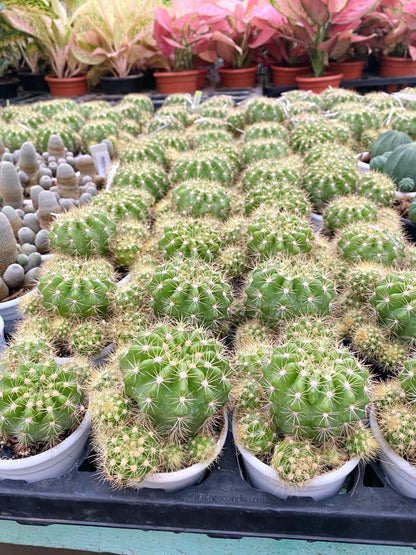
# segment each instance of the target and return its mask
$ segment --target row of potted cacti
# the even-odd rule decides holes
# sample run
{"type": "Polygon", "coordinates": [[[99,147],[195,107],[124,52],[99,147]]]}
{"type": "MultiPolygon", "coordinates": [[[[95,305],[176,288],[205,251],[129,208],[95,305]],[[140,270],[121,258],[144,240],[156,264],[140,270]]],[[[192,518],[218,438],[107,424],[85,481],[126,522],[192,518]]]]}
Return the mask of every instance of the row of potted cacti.
{"type": "Polygon", "coordinates": [[[167,80],[182,77],[186,81],[176,86],[176,92],[191,92],[203,86],[208,65],[220,59],[224,64],[220,70],[224,86],[251,86],[255,83],[256,63],[273,65],[278,84],[285,84],[290,68],[299,75],[310,72],[316,77],[322,77],[330,64],[337,75],[349,69],[338,64],[357,60],[362,70],[368,52],[383,54],[381,74],[390,76],[388,62],[404,67],[400,75],[413,75],[416,70],[416,25],[414,0],[369,0],[362,2],[351,0],[336,6],[326,0],[299,3],[263,0],[176,0],[167,6],[157,0],[137,2],[130,0],[88,0],[84,2],[66,2],[64,7],[58,0],[38,0],[30,5],[17,1],[5,3],[0,22],[2,34],[15,40],[10,45],[4,40],[2,50],[2,76],[15,65],[36,74],[48,68],[47,81],[58,95],[83,94],[87,92],[86,72],[94,85],[101,76],[104,88],[117,77],[124,80],[121,86],[138,90],[142,70],[156,70],[160,93],[168,92],[167,80]],[[231,79],[236,75],[248,75],[247,85],[233,85],[231,79]],[[63,79],[71,79],[75,87],[72,93],[60,89],[65,85],[63,79]]]}
{"type": "MultiPolygon", "coordinates": [[[[403,238],[398,214],[389,208],[394,202],[396,185],[388,176],[372,170],[360,176],[355,153],[375,142],[398,99],[380,93],[361,97],[351,91],[330,90],[319,96],[294,91],[280,99],[254,98],[235,108],[229,97],[214,97],[197,106],[187,95],[171,96],[151,120],[146,97],[135,97],[136,121],[144,122],[140,139],[117,128],[113,144],[121,163],[110,190],[51,222],[49,238],[56,256],[43,265],[37,290],[21,304],[25,316],[2,358],[2,433],[23,454],[35,436],[30,424],[41,422],[43,446],[56,439],[55,403],[81,416],[88,392],[98,463],[106,478],[121,487],[160,483],[160,474],[212,460],[223,424],[222,409],[228,402],[236,409],[234,420],[235,439],[249,466],[254,457],[272,476],[271,490],[282,495],[311,495],[319,499],[334,490],[310,491],[319,475],[332,475],[374,455],[378,445],[363,421],[371,398],[382,423],[388,416],[390,398],[372,385],[375,378],[363,362],[375,361],[382,376],[398,376],[403,383],[411,378],[413,336],[416,319],[414,304],[414,247],[403,238]],[[91,359],[107,343],[114,343],[116,351],[102,368],[92,368],[91,359]],[[313,211],[322,215],[322,232],[314,234],[310,220],[313,211]],[[130,268],[129,278],[117,286],[114,271],[120,267],[130,268]],[[67,367],[57,368],[54,357],[65,354],[74,357],[67,367]],[[36,402],[27,389],[36,374],[36,402]]],[[[401,114],[414,118],[413,105],[396,107],[401,114]]],[[[404,404],[404,393],[396,397],[404,404]]]]}

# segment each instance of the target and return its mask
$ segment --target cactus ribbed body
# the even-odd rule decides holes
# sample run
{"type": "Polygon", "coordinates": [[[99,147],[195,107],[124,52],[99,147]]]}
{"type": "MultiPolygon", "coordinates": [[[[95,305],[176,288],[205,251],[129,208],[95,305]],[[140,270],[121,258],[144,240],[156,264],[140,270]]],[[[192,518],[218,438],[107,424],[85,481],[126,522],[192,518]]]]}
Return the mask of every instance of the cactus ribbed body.
{"type": "Polygon", "coordinates": [[[114,188],[129,186],[136,188],[144,188],[157,200],[161,199],[166,193],[170,185],[168,174],[157,164],[153,162],[142,161],[141,163],[134,162],[122,165],[116,175],[113,184],[114,188]]]}
{"type": "Polygon", "coordinates": [[[322,461],[319,452],[313,444],[307,441],[297,441],[289,436],[279,443],[274,450],[271,465],[281,480],[292,483],[299,484],[316,477],[322,471],[322,461]]]}
{"type": "Polygon", "coordinates": [[[260,213],[255,213],[253,219],[248,226],[247,249],[249,255],[263,259],[277,254],[282,253],[293,255],[309,252],[312,248],[313,242],[312,230],[307,220],[302,220],[297,216],[285,213],[278,214],[268,213],[260,213]]]}
{"type": "Polygon", "coordinates": [[[46,359],[38,362],[22,362],[10,371],[3,372],[0,384],[0,429],[3,433],[16,439],[22,444],[41,442],[55,443],[61,434],[70,429],[79,421],[80,407],[84,399],[84,390],[81,386],[83,376],[79,366],[75,361],[60,366],[52,359],[46,359]]]}
{"type": "Polygon", "coordinates": [[[196,180],[191,180],[180,183],[172,192],[172,201],[176,208],[182,215],[196,217],[212,216],[221,219],[225,219],[229,216],[231,209],[231,200],[229,194],[222,186],[215,182],[198,179],[196,180]]]}
{"type": "Polygon", "coordinates": [[[325,208],[323,216],[325,227],[332,233],[336,231],[337,229],[345,227],[351,223],[358,221],[364,221],[366,222],[376,220],[377,216],[377,206],[370,201],[362,197],[353,195],[347,197],[337,198],[334,200],[325,208]]]}
{"type": "Polygon", "coordinates": [[[158,244],[158,248],[163,258],[172,258],[178,255],[190,258],[197,256],[208,262],[215,260],[221,246],[220,229],[216,221],[207,220],[188,220],[175,220],[175,223],[160,224],[163,229],[158,244]]]}
{"type": "Polygon", "coordinates": [[[164,146],[156,141],[149,138],[150,139],[142,139],[133,143],[129,146],[122,149],[120,153],[120,160],[122,164],[129,162],[143,162],[147,161],[161,164],[165,164],[165,150],[164,146]]]}
{"type": "Polygon", "coordinates": [[[289,343],[274,348],[270,364],[263,366],[261,384],[271,404],[270,411],[273,422],[279,431],[289,435],[321,441],[345,436],[346,425],[365,418],[365,409],[370,400],[367,393],[368,371],[350,353],[347,348],[336,348],[327,341],[313,340],[307,342],[300,340],[299,342],[289,343]]]}
{"type": "Polygon", "coordinates": [[[116,223],[108,217],[106,210],[94,209],[88,207],[81,210],[69,212],[63,215],[57,220],[52,225],[51,231],[49,236],[51,247],[57,249],[64,254],[73,255],[81,257],[88,257],[106,255],[110,252],[110,247],[111,241],[116,237],[116,223]]]}
{"type": "Polygon", "coordinates": [[[244,141],[247,142],[255,141],[259,139],[265,139],[276,138],[285,140],[288,136],[288,132],[286,127],[275,122],[259,122],[246,127],[244,133],[244,141]]]}
{"type": "Polygon", "coordinates": [[[186,180],[198,178],[216,181],[225,185],[231,186],[234,178],[235,166],[227,155],[207,151],[205,152],[198,152],[198,156],[194,153],[186,153],[182,155],[173,163],[172,168],[171,177],[173,182],[178,183],[186,180]]]}
{"type": "Polygon", "coordinates": [[[360,176],[356,184],[356,190],[359,195],[369,198],[372,201],[382,206],[389,206],[395,198],[396,185],[391,179],[390,177],[377,171],[370,171],[360,176]]]}
{"type": "Polygon", "coordinates": [[[370,303],[377,311],[380,322],[387,327],[394,333],[403,339],[412,341],[416,335],[416,286],[413,273],[401,272],[391,272],[375,284],[375,293],[370,299],[370,303]]]}
{"type": "Polygon", "coordinates": [[[354,223],[344,228],[341,232],[337,240],[337,250],[343,259],[348,261],[357,263],[365,261],[379,263],[388,266],[400,264],[404,260],[405,254],[405,245],[400,235],[396,233],[384,230],[376,224],[354,223]]]}
{"type": "Polygon", "coordinates": [[[244,414],[239,418],[237,426],[237,437],[244,447],[252,453],[256,455],[267,455],[271,453],[276,442],[276,433],[270,421],[259,411],[250,412],[244,414]]]}
{"type": "Polygon", "coordinates": [[[185,320],[190,322],[194,325],[205,325],[216,328],[228,319],[228,310],[232,301],[231,288],[222,278],[220,274],[214,271],[206,264],[192,260],[186,261],[177,261],[169,262],[155,269],[153,276],[147,286],[154,312],[158,316],[167,316],[176,320],[185,320]]]}
{"type": "Polygon", "coordinates": [[[245,290],[246,298],[245,303],[247,317],[252,318],[257,318],[273,327],[281,325],[281,320],[289,319],[299,315],[324,315],[330,312],[332,303],[335,298],[335,284],[320,270],[301,258],[288,261],[274,259],[260,264],[249,274],[247,286],[245,290]]]}
{"type": "Polygon", "coordinates": [[[130,218],[139,221],[146,220],[149,215],[149,209],[154,203],[154,198],[147,190],[143,190],[130,188],[121,189],[106,191],[95,197],[92,202],[91,207],[96,208],[98,212],[102,211],[106,211],[109,217],[117,223],[130,218]]]}
{"type": "Polygon", "coordinates": [[[248,100],[247,105],[247,118],[251,123],[264,122],[282,122],[286,117],[283,103],[278,99],[263,97],[259,97],[248,100]]]}
{"type": "Polygon", "coordinates": [[[230,388],[230,365],[222,353],[222,345],[214,339],[210,339],[202,330],[187,331],[180,326],[172,327],[159,324],[150,331],[139,333],[130,347],[119,355],[119,364],[123,377],[126,394],[137,402],[139,410],[149,415],[153,423],[162,435],[187,438],[192,436],[218,412],[227,401],[230,388]]]}
{"type": "Polygon", "coordinates": [[[267,138],[265,139],[257,139],[244,144],[242,151],[242,158],[245,164],[250,164],[255,161],[272,159],[277,160],[285,157],[289,155],[289,149],[285,140],[277,138],[267,138]]]}
{"type": "Polygon", "coordinates": [[[85,262],[74,259],[55,256],[50,262],[45,264],[39,282],[39,289],[42,305],[48,313],[56,314],[62,316],[74,316],[87,317],[104,315],[110,308],[112,304],[112,297],[116,288],[111,265],[102,259],[91,259],[85,262]]]}
{"type": "Polygon", "coordinates": [[[242,176],[242,186],[244,191],[250,191],[266,183],[274,184],[280,182],[287,182],[294,185],[299,179],[299,175],[302,171],[303,163],[302,158],[296,155],[292,155],[276,160],[262,160],[251,164],[247,167],[242,176]]]}

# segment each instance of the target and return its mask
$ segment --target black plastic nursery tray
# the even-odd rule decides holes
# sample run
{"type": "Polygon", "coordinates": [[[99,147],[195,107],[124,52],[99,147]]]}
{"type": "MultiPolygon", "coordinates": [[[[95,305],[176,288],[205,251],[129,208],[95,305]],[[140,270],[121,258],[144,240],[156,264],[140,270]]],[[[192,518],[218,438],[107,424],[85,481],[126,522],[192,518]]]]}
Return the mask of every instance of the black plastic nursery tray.
{"type": "MultiPolygon", "coordinates": [[[[372,75],[365,75],[360,79],[346,80],[342,80],[340,86],[343,88],[352,88],[361,93],[365,93],[374,90],[384,90],[393,85],[397,85],[416,86],[416,75],[412,76],[388,77],[383,77],[372,75]]],[[[293,89],[297,89],[297,85],[285,86],[277,86],[269,84],[263,87],[263,95],[270,97],[275,97],[279,96],[283,93],[293,89]]]]}
{"type": "Polygon", "coordinates": [[[248,536],[340,541],[411,546],[416,548],[416,500],[403,497],[389,487],[376,464],[357,468],[346,480],[341,492],[328,500],[317,502],[309,498],[291,498],[285,501],[251,487],[244,479],[230,433],[222,458],[213,466],[199,485],[173,493],[149,489],[116,491],[103,482],[88,457],[81,466],[63,477],[30,484],[24,482],[7,480],[0,481],[0,518],[9,519],[28,524],[77,524],[165,531],[203,533],[214,536],[233,538],[248,536]]]}

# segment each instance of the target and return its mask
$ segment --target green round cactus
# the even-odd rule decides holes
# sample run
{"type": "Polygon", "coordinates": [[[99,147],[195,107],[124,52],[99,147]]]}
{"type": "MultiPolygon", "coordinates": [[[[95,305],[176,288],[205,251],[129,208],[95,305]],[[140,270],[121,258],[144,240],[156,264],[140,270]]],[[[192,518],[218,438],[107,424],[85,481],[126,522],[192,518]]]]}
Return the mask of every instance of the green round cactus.
{"type": "Polygon", "coordinates": [[[112,297],[116,288],[112,266],[103,259],[91,259],[83,261],[56,255],[54,258],[44,264],[39,280],[39,290],[42,305],[48,313],[66,317],[77,316],[81,317],[102,316],[112,307],[112,297]]]}
{"type": "Polygon", "coordinates": [[[274,348],[270,364],[263,366],[261,384],[270,402],[270,413],[276,428],[282,433],[321,442],[345,436],[347,426],[365,418],[368,402],[369,374],[367,369],[352,356],[347,348],[337,348],[327,341],[313,340],[307,343],[301,340],[293,343],[288,343],[274,348]]]}
{"type": "Polygon", "coordinates": [[[80,142],[81,140],[78,134],[68,125],[58,122],[54,122],[48,121],[48,122],[37,127],[36,132],[36,147],[38,151],[43,152],[48,151],[48,145],[51,135],[59,135],[63,141],[63,145],[69,150],[74,153],[78,152],[80,148],[80,142]]]}
{"type": "Polygon", "coordinates": [[[104,256],[109,254],[111,242],[116,238],[116,222],[107,215],[107,210],[89,206],[82,209],[68,212],[53,222],[49,236],[51,248],[68,255],[83,257],[104,256]]]}
{"type": "Polygon", "coordinates": [[[164,165],[166,160],[165,153],[165,149],[163,144],[149,138],[141,138],[141,139],[120,148],[120,161],[123,165],[128,162],[154,162],[160,165],[164,165]]]}
{"type": "Polygon", "coordinates": [[[103,211],[107,212],[109,218],[116,222],[120,222],[126,219],[134,219],[138,221],[146,220],[149,216],[150,207],[154,204],[155,200],[153,196],[146,190],[135,189],[132,187],[120,188],[110,191],[105,191],[95,197],[91,204],[90,211],[95,210],[99,213],[103,211]]]}
{"type": "Polygon", "coordinates": [[[145,250],[145,246],[148,233],[147,229],[140,223],[132,219],[127,219],[117,224],[117,234],[112,243],[111,249],[116,265],[126,268],[130,267],[138,258],[140,254],[145,250]]]}
{"type": "Polygon", "coordinates": [[[106,340],[105,327],[105,321],[90,319],[89,320],[81,323],[72,328],[69,338],[69,349],[75,354],[87,356],[92,356],[98,352],[104,345],[106,340]]]}
{"type": "Polygon", "coordinates": [[[255,161],[272,159],[277,160],[285,157],[289,155],[289,149],[285,140],[278,138],[268,138],[262,139],[252,140],[244,145],[242,149],[242,156],[243,162],[247,165],[255,161]]]}
{"type": "Polygon", "coordinates": [[[350,262],[358,263],[365,261],[374,262],[386,265],[386,266],[399,265],[404,261],[405,255],[405,244],[400,234],[381,229],[383,228],[376,224],[370,224],[357,222],[349,225],[340,231],[337,241],[337,250],[342,258],[350,262]]]}
{"type": "Polygon", "coordinates": [[[192,437],[217,414],[227,401],[231,385],[230,378],[231,370],[220,343],[210,338],[202,330],[192,330],[188,331],[179,325],[174,327],[158,323],[153,329],[138,334],[131,346],[118,354],[118,363],[123,376],[126,394],[136,402],[140,411],[148,415],[160,434],[164,436],[174,436],[184,438],[192,437]]]}
{"type": "Polygon", "coordinates": [[[258,209],[265,210],[272,210],[278,213],[283,212],[297,215],[302,218],[310,215],[312,207],[305,195],[303,190],[284,180],[273,182],[260,183],[249,191],[244,200],[245,215],[250,216],[252,212],[258,209]]]}
{"type": "Polygon", "coordinates": [[[332,116],[339,122],[343,122],[348,125],[352,134],[356,140],[360,140],[363,131],[369,129],[377,129],[380,125],[381,121],[380,120],[379,110],[377,108],[368,106],[365,109],[355,102],[346,102],[337,106],[336,109],[332,116]]]}
{"type": "Polygon", "coordinates": [[[312,248],[313,242],[312,228],[310,226],[309,221],[301,219],[297,216],[283,212],[275,216],[274,212],[266,213],[260,212],[255,213],[252,220],[248,225],[247,247],[248,253],[251,256],[262,259],[281,253],[292,255],[309,252],[312,248]]]}
{"type": "Polygon", "coordinates": [[[309,150],[309,148],[319,143],[332,143],[337,142],[346,143],[349,141],[350,130],[345,124],[340,126],[320,115],[309,114],[295,117],[292,123],[292,128],[289,135],[289,144],[295,152],[303,153],[309,150]]]}
{"type": "Polygon", "coordinates": [[[276,443],[277,435],[269,419],[260,411],[243,412],[242,417],[238,417],[236,429],[238,441],[249,451],[255,455],[261,455],[266,456],[271,454],[276,443]]]}
{"type": "Polygon", "coordinates": [[[100,115],[100,117],[96,119],[90,120],[83,125],[80,132],[83,145],[88,148],[92,144],[100,143],[104,139],[117,137],[118,133],[118,124],[115,122],[100,115]]]}
{"type": "Polygon", "coordinates": [[[315,446],[307,440],[300,441],[288,436],[275,446],[272,457],[271,466],[281,480],[295,484],[301,484],[314,478],[322,472],[323,463],[319,452],[315,446]]]}
{"type": "Polygon", "coordinates": [[[227,219],[231,210],[231,200],[228,192],[219,183],[199,179],[181,182],[172,192],[172,203],[183,216],[191,216],[197,218],[203,217],[207,215],[223,220],[227,219]]]}
{"type": "Polygon", "coordinates": [[[324,315],[330,313],[335,296],[335,283],[326,276],[325,272],[300,256],[289,260],[273,259],[260,264],[249,274],[245,293],[246,297],[245,304],[247,317],[256,318],[272,327],[279,327],[282,320],[293,318],[299,315],[324,315]]]}
{"type": "Polygon", "coordinates": [[[171,170],[171,178],[174,183],[178,183],[192,179],[200,178],[207,180],[217,181],[222,184],[232,186],[236,168],[228,156],[219,152],[217,153],[209,150],[207,151],[199,151],[196,156],[195,152],[189,153],[184,153],[173,162],[171,170]]]}
{"type": "Polygon", "coordinates": [[[232,301],[231,288],[223,279],[220,274],[201,261],[191,260],[174,260],[156,268],[152,277],[147,286],[153,310],[158,317],[168,317],[178,321],[182,320],[187,321],[196,326],[201,325],[212,327],[220,327],[228,318],[228,311],[232,301]]]}
{"type": "Polygon", "coordinates": [[[247,118],[250,123],[265,122],[281,122],[286,119],[286,116],[284,106],[280,99],[261,97],[255,97],[248,100],[246,104],[247,112],[247,118]]]}
{"type": "Polygon", "coordinates": [[[244,191],[249,191],[258,187],[265,183],[287,182],[291,184],[297,183],[303,167],[303,162],[301,157],[296,155],[292,155],[275,160],[262,160],[251,164],[247,167],[242,175],[241,183],[244,191]]]}
{"type": "Polygon", "coordinates": [[[320,158],[317,162],[310,163],[303,177],[303,186],[309,195],[310,199],[317,210],[321,211],[324,205],[337,195],[348,195],[355,192],[358,175],[356,160],[352,159],[333,159],[329,160],[320,158]]]}
{"type": "Polygon", "coordinates": [[[389,329],[396,335],[405,340],[413,341],[416,334],[416,289],[414,277],[412,272],[400,271],[393,271],[375,283],[375,288],[374,295],[370,297],[369,301],[377,312],[379,321],[389,329]]]}
{"type": "MultiPolygon", "coordinates": [[[[130,186],[136,188],[144,188],[157,200],[163,198],[169,188],[170,184],[168,174],[157,163],[149,161],[142,161],[140,162],[133,162],[121,165],[113,181],[113,188],[118,190],[120,188],[130,186]]],[[[117,190],[113,192],[117,195],[117,190]]]]}
{"type": "Polygon", "coordinates": [[[208,262],[215,260],[219,250],[222,245],[221,238],[221,230],[217,221],[208,219],[201,220],[193,219],[176,219],[173,221],[169,220],[156,223],[161,231],[158,241],[158,249],[161,255],[165,259],[169,259],[179,255],[188,258],[199,257],[208,262]]]}
{"type": "Polygon", "coordinates": [[[247,142],[255,141],[261,139],[279,139],[286,140],[288,136],[288,132],[287,128],[283,125],[279,124],[274,121],[269,122],[263,122],[255,123],[246,127],[244,131],[244,141],[247,142]]]}
{"type": "Polygon", "coordinates": [[[13,369],[3,371],[0,383],[0,429],[3,434],[15,439],[22,445],[44,442],[52,445],[59,441],[63,434],[78,423],[85,401],[85,391],[82,385],[85,378],[86,370],[85,365],[74,360],[68,362],[61,366],[51,358],[46,358],[38,362],[27,360],[20,363],[13,369]]]}
{"type": "Polygon", "coordinates": [[[323,214],[323,219],[325,227],[330,233],[334,233],[338,229],[343,228],[354,222],[360,221],[369,222],[377,219],[377,206],[371,201],[357,195],[350,195],[346,197],[336,198],[325,207],[323,214]]]}
{"type": "Polygon", "coordinates": [[[356,192],[360,195],[368,198],[372,201],[382,206],[387,206],[391,205],[395,198],[396,186],[389,176],[377,171],[370,170],[359,177],[356,183],[356,192]]]}

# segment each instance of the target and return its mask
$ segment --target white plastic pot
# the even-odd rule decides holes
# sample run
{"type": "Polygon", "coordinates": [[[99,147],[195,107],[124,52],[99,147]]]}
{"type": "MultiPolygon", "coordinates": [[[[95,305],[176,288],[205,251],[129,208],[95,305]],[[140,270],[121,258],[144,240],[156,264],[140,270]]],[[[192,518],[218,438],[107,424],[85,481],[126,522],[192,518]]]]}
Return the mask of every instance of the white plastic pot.
{"type": "Polygon", "coordinates": [[[205,463],[198,463],[184,469],[176,471],[163,473],[157,473],[147,477],[137,486],[137,484],[130,484],[136,489],[140,488],[162,489],[166,491],[175,491],[192,486],[201,481],[208,467],[212,464],[222,451],[228,431],[228,418],[226,412],[223,412],[224,420],[224,425],[219,439],[218,439],[216,451],[212,458],[205,463]]]}
{"type": "Polygon", "coordinates": [[[80,462],[85,454],[86,444],[91,426],[88,413],[75,431],[59,444],[42,453],[24,458],[14,460],[4,459],[0,459],[0,479],[23,480],[30,483],[61,476],[68,472],[71,468],[80,462]]]}
{"type": "Polygon", "coordinates": [[[22,316],[19,311],[19,306],[21,299],[32,293],[30,292],[22,296],[11,300],[7,301],[0,302],[0,315],[3,319],[4,323],[4,333],[12,333],[16,326],[18,321],[22,319],[22,316]]]}
{"type": "Polygon", "coordinates": [[[384,438],[381,431],[378,426],[375,414],[372,409],[369,414],[371,429],[380,446],[379,457],[381,468],[389,484],[394,489],[403,495],[412,498],[416,498],[416,467],[412,465],[394,451],[384,438]]]}
{"type": "Polygon", "coordinates": [[[0,315],[0,353],[5,349],[6,345],[6,343],[4,335],[4,322],[2,317],[0,315]]]}
{"type": "Polygon", "coordinates": [[[261,490],[274,495],[282,499],[286,499],[289,497],[310,497],[317,501],[330,497],[338,493],[342,486],[347,475],[358,465],[359,460],[358,456],[352,459],[339,468],[298,485],[292,484],[281,480],[272,468],[261,461],[243,447],[238,441],[236,431],[236,420],[234,416],[232,425],[234,441],[241,455],[245,472],[251,485],[261,490]]]}

